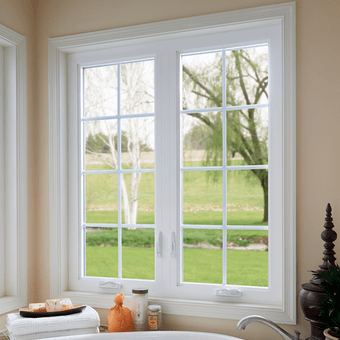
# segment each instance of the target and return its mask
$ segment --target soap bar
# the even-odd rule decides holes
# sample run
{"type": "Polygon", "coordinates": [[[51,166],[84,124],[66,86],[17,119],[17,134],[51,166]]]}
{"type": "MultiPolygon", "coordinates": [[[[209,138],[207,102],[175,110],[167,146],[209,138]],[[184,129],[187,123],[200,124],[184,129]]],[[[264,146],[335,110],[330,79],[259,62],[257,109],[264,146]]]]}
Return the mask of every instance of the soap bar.
{"type": "Polygon", "coordinates": [[[30,303],[29,306],[29,310],[33,312],[46,312],[46,310],[45,303],[30,303]]]}
{"type": "Polygon", "coordinates": [[[52,312],[56,311],[72,309],[73,307],[71,300],[69,298],[65,298],[63,299],[56,299],[46,300],[45,304],[47,313],[48,312],[52,312]]]}

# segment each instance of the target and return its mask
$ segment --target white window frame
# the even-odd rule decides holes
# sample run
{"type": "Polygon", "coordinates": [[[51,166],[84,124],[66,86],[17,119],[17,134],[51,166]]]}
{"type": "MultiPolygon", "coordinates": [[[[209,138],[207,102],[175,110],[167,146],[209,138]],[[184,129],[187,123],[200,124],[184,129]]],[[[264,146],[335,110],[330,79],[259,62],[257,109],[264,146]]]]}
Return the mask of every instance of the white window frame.
{"type": "Polygon", "coordinates": [[[5,313],[17,308],[27,306],[27,86],[26,63],[26,38],[0,24],[0,278],[0,314],[5,313]]]}
{"type": "MultiPolygon", "coordinates": [[[[111,294],[117,291],[111,289],[82,291],[72,283],[70,272],[74,272],[74,249],[69,242],[74,234],[68,226],[69,214],[68,170],[69,163],[68,144],[68,112],[74,112],[75,107],[68,107],[68,87],[78,86],[71,81],[78,77],[69,77],[74,67],[70,66],[78,53],[113,48],[117,51],[128,50],[130,44],[150,44],[154,42],[161,43],[164,39],[189,38],[204,34],[218,34],[243,29],[258,29],[278,24],[282,31],[283,71],[283,121],[280,127],[283,137],[282,155],[284,159],[283,178],[283,200],[282,261],[282,300],[278,303],[241,303],[234,300],[226,302],[215,298],[209,302],[183,296],[166,298],[161,295],[155,296],[151,295],[150,300],[161,304],[165,313],[198,316],[237,319],[250,314],[260,314],[276,322],[292,324],[296,323],[296,280],[295,207],[295,3],[276,5],[169,21],[51,39],[49,41],[49,79],[50,145],[50,242],[51,253],[50,290],[51,297],[71,297],[75,302],[88,303],[95,307],[112,308],[111,294]]],[[[164,209],[160,215],[172,225],[177,227],[177,218],[164,209]]],[[[169,115],[165,115],[169,121],[169,132],[179,132],[179,119],[170,120],[169,115]]],[[[176,190],[171,190],[169,202],[176,202],[176,190]]],[[[175,150],[170,152],[170,159],[176,159],[175,150]]],[[[172,108],[168,105],[168,109],[178,110],[176,102],[172,108]]],[[[169,262],[171,268],[176,269],[175,262],[169,262]]],[[[126,306],[130,304],[130,296],[126,297],[126,306]]],[[[178,176],[177,171],[172,171],[173,176],[178,176]]],[[[173,80],[176,85],[176,74],[173,80]]],[[[166,245],[164,251],[168,250],[166,245]]]]}

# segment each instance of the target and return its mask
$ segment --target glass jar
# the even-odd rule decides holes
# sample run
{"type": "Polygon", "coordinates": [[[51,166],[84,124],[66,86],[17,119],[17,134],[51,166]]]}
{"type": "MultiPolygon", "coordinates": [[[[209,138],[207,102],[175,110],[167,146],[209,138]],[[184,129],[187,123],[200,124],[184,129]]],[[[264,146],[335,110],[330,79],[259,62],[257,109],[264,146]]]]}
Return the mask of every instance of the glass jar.
{"type": "Polygon", "coordinates": [[[161,306],[159,305],[149,305],[148,308],[148,330],[153,331],[159,330],[161,325],[161,321],[162,315],[161,306]]]}
{"type": "Polygon", "coordinates": [[[147,330],[148,318],[148,289],[144,288],[136,288],[132,289],[132,291],[133,295],[132,296],[132,314],[134,326],[134,330],[137,331],[143,331],[147,330]]]}

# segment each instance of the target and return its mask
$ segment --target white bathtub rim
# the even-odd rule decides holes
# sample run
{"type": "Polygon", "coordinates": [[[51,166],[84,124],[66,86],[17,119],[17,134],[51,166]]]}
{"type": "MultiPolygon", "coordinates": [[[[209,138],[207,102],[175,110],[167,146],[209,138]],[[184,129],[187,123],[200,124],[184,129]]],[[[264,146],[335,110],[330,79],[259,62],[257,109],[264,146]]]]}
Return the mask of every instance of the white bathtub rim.
{"type": "MultiPolygon", "coordinates": [[[[147,332],[131,332],[109,333],[88,334],[80,335],[76,335],[64,337],[56,337],[52,340],[90,340],[94,339],[107,340],[123,340],[127,339],[136,340],[140,339],[143,340],[149,339],[172,340],[174,339],[179,340],[191,340],[189,339],[202,340],[241,340],[241,338],[231,336],[212,333],[199,332],[179,331],[156,331],[154,332],[151,331],[147,332]]],[[[46,339],[40,339],[43,340],[48,340],[46,339]]]]}

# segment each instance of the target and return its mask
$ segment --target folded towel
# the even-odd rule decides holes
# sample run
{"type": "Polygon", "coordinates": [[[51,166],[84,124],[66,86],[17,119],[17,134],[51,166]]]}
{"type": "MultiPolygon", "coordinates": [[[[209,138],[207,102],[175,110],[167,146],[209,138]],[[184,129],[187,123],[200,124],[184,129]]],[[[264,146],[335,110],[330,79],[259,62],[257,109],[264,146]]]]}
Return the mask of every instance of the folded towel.
{"type": "Polygon", "coordinates": [[[100,319],[98,313],[94,309],[89,306],[87,306],[82,312],[68,315],[37,318],[29,318],[23,317],[18,313],[13,313],[7,314],[7,319],[6,328],[13,336],[24,335],[36,333],[59,331],[75,329],[99,327],[100,323],[100,319]]]}
{"type": "Polygon", "coordinates": [[[56,337],[61,337],[74,335],[89,334],[94,334],[99,333],[99,328],[97,327],[92,327],[94,328],[89,328],[77,329],[60,331],[46,332],[36,333],[24,335],[18,335],[16,336],[9,332],[8,335],[11,340],[25,340],[44,339],[56,337]]]}

